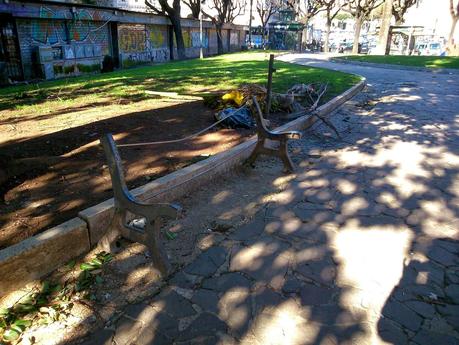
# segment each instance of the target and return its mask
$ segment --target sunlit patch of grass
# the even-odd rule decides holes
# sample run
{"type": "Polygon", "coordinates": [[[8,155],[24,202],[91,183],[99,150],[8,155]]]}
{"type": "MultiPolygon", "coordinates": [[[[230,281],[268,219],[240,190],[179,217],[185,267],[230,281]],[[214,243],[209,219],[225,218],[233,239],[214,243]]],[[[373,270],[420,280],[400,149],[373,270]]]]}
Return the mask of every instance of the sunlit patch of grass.
{"type": "Polygon", "coordinates": [[[420,67],[435,68],[448,68],[459,69],[459,57],[443,56],[413,56],[391,55],[387,56],[383,55],[353,55],[349,56],[338,57],[341,59],[365,62],[375,63],[392,64],[410,66],[420,67]]]}
{"type": "MultiPolygon", "coordinates": [[[[193,94],[197,92],[230,90],[246,83],[255,83],[265,85],[267,80],[267,70],[269,54],[262,52],[246,52],[212,57],[201,60],[197,59],[173,62],[116,71],[111,73],[78,77],[44,82],[37,84],[16,86],[0,89],[0,117],[2,117],[1,110],[14,110],[24,113],[32,112],[37,115],[48,113],[63,109],[90,106],[101,101],[115,103],[121,101],[134,102],[146,97],[145,90],[177,92],[183,94],[193,94]]],[[[302,66],[276,61],[275,66],[278,71],[274,74],[273,85],[274,91],[284,92],[295,83],[328,82],[330,91],[328,98],[342,92],[360,80],[358,76],[322,69],[302,66]]]]}

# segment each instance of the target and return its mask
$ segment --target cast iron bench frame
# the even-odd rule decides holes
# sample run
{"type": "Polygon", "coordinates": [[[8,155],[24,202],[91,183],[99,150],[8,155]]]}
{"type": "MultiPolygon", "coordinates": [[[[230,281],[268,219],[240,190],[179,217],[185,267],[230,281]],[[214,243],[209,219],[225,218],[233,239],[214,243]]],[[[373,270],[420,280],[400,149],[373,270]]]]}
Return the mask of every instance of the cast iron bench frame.
{"type": "Polygon", "coordinates": [[[294,172],[294,167],[288,152],[288,148],[287,143],[289,139],[301,139],[301,133],[297,131],[273,132],[266,127],[266,121],[263,117],[259,104],[256,97],[251,97],[256,110],[254,115],[257,125],[257,144],[246,162],[253,167],[257,157],[261,154],[278,157],[281,159],[284,165],[284,172],[294,172]],[[279,142],[279,147],[276,149],[264,147],[267,139],[279,142]]]}
{"type": "Polygon", "coordinates": [[[103,136],[100,141],[104,149],[111,178],[114,197],[115,211],[108,230],[98,244],[105,250],[112,252],[116,250],[116,240],[121,236],[131,241],[141,243],[147,246],[150,252],[154,266],[159,269],[162,274],[167,276],[171,271],[171,266],[166,253],[161,244],[161,217],[177,218],[181,211],[180,206],[167,203],[147,203],[139,201],[131,194],[127,187],[124,176],[121,159],[116,145],[110,133],[103,136]],[[145,228],[137,227],[128,221],[132,219],[132,215],[139,216],[145,218],[145,228]]]}

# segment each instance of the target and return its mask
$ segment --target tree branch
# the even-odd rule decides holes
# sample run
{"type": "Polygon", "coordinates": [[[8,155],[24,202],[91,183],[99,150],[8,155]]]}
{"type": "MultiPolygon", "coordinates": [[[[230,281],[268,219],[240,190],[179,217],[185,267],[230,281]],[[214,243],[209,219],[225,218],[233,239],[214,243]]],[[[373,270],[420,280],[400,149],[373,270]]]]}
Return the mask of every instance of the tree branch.
{"type": "Polygon", "coordinates": [[[160,10],[155,6],[147,0],[145,0],[145,5],[155,13],[159,15],[166,15],[166,11],[163,9],[160,10]]]}

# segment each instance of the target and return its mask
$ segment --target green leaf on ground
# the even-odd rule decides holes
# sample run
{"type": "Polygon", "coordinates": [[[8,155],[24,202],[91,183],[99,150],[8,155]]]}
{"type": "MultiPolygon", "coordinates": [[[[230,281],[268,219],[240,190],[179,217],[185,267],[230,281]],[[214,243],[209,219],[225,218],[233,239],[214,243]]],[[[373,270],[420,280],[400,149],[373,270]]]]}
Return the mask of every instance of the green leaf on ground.
{"type": "Polygon", "coordinates": [[[72,260],[68,262],[66,266],[70,269],[73,269],[74,268],[76,264],[76,260],[72,260]]]}
{"type": "Polygon", "coordinates": [[[16,313],[28,313],[36,310],[36,307],[32,304],[26,304],[18,303],[20,304],[16,304],[13,308],[16,313]]]}
{"type": "Polygon", "coordinates": [[[30,327],[32,323],[32,321],[30,320],[29,320],[20,319],[16,320],[13,324],[20,327],[30,327]]]}
{"type": "Polygon", "coordinates": [[[80,265],[80,269],[84,271],[88,271],[96,269],[98,267],[94,267],[91,263],[83,263],[80,265]]]}
{"type": "Polygon", "coordinates": [[[3,336],[3,340],[9,342],[17,340],[22,332],[17,332],[16,330],[10,329],[8,329],[4,332],[3,336]]]}
{"type": "Polygon", "coordinates": [[[177,234],[174,233],[167,230],[165,232],[166,237],[170,240],[172,240],[176,239],[177,235],[177,234]]]}

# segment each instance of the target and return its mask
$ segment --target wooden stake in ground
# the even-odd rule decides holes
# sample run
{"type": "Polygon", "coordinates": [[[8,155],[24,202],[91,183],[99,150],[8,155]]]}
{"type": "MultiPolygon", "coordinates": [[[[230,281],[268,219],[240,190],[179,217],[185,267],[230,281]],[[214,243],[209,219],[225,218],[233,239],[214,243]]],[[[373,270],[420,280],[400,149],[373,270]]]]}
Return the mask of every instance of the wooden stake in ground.
{"type": "Polygon", "coordinates": [[[266,113],[265,118],[269,118],[268,117],[270,113],[271,104],[272,92],[272,77],[275,70],[273,65],[274,61],[274,54],[270,54],[270,57],[268,71],[268,83],[267,88],[266,107],[266,113]]]}

